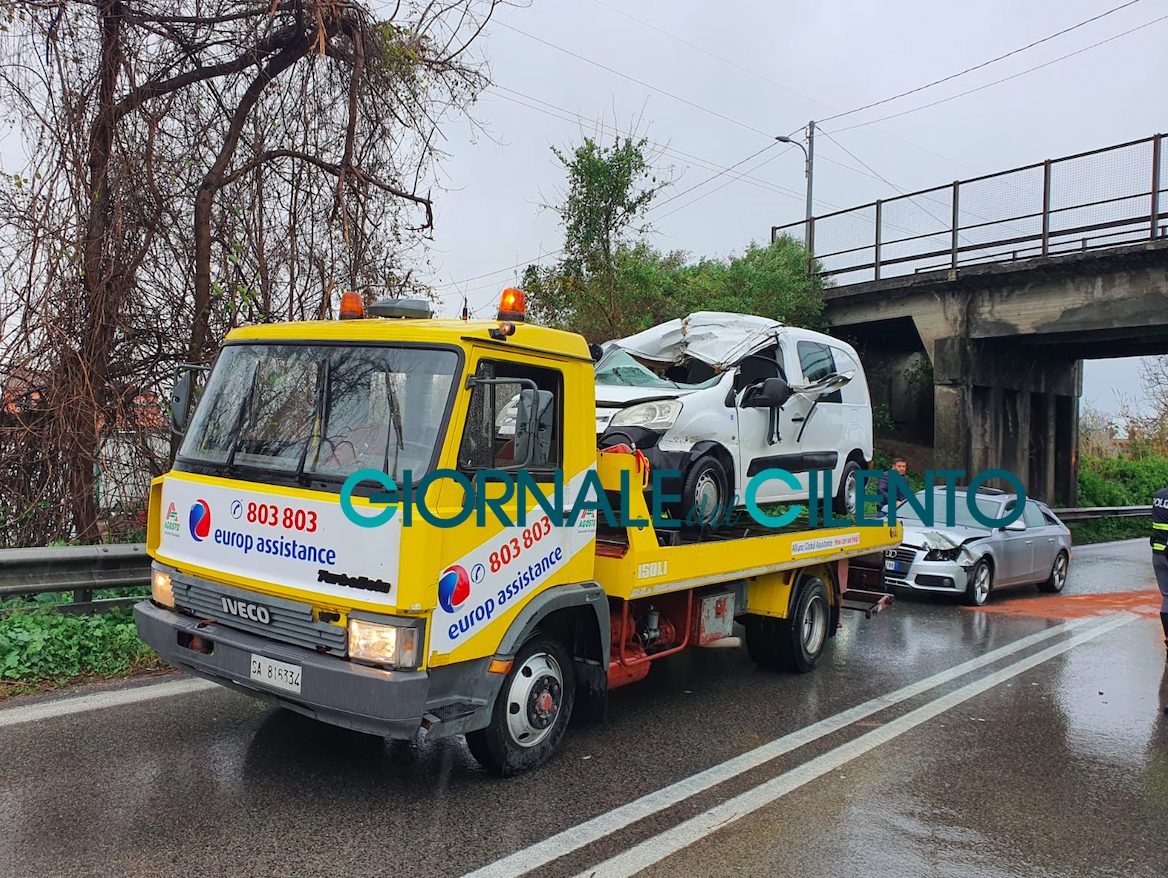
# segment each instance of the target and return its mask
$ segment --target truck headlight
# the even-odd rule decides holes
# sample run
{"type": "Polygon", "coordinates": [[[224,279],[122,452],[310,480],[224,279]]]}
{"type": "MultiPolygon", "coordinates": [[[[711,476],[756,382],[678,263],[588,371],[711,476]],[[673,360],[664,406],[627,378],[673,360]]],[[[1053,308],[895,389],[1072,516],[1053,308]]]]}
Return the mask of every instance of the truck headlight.
{"type": "Polygon", "coordinates": [[[665,431],[671,427],[683,409],[682,402],[675,400],[659,400],[630,406],[619,411],[609,423],[609,427],[635,426],[657,431],[665,431]]]}
{"type": "Polygon", "coordinates": [[[170,574],[164,571],[155,569],[152,573],[151,582],[151,597],[157,604],[174,609],[174,599],[172,583],[170,574]]]}
{"type": "Polygon", "coordinates": [[[421,644],[421,627],[385,624],[350,617],[348,624],[348,646],[350,659],[396,668],[417,668],[421,644]]]}

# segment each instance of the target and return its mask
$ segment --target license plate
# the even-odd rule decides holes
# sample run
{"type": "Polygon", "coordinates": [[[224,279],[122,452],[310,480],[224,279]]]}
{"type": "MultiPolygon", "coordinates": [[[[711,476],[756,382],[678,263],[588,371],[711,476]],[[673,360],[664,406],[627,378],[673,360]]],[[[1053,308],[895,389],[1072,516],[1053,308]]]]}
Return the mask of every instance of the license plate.
{"type": "Polygon", "coordinates": [[[907,565],[895,561],[889,560],[885,562],[885,570],[890,572],[899,573],[907,572],[907,565]]]}
{"type": "Polygon", "coordinates": [[[255,654],[251,654],[250,661],[250,676],[253,681],[259,682],[271,687],[299,694],[301,690],[301,674],[302,670],[300,666],[271,659],[255,654]]]}

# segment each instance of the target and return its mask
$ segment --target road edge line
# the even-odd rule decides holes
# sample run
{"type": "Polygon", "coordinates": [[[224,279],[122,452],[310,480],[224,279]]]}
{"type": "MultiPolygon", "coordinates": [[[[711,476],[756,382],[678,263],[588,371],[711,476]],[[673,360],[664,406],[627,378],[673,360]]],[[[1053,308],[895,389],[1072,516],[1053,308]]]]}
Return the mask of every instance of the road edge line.
{"type": "Polygon", "coordinates": [[[0,708],[0,728],[2,728],[95,710],[127,705],[161,698],[192,693],[217,687],[215,683],[197,678],[169,681],[82,695],[8,708],[0,708]]]}

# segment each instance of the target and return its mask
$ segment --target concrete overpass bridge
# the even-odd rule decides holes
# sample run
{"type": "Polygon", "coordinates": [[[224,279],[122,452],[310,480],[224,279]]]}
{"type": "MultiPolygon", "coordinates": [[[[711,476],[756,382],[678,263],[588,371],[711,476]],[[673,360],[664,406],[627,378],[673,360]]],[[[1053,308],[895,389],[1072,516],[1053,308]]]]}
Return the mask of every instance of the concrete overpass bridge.
{"type": "MultiPolygon", "coordinates": [[[[772,229],[772,236],[808,234],[825,281],[826,317],[833,333],[851,340],[862,353],[878,413],[878,433],[934,446],[935,465],[976,471],[1001,466],[1019,474],[1031,494],[1067,506],[1076,502],[1078,419],[1083,360],[1168,353],[1168,161],[1160,134],[1156,136],[875,202],[802,222],[772,229]]],[[[1131,390],[1138,390],[1139,376],[1131,375],[1131,390]]]]}

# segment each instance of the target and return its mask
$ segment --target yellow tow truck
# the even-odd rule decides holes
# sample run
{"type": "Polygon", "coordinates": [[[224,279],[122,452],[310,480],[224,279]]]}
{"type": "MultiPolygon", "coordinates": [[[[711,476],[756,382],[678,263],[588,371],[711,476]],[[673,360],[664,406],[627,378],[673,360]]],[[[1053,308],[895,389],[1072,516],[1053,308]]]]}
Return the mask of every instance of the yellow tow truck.
{"type": "Polygon", "coordinates": [[[151,597],[134,608],[138,634],[169,663],[188,671],[336,725],[394,738],[466,736],[472,754],[491,772],[506,776],[545,763],[560,742],[572,716],[603,715],[608,690],[644,678],[653,662],[693,646],[737,645],[734,624],[743,626],[748,653],[760,666],[804,672],[816,666],[845,608],[877,612],[888,598],[848,587],[848,559],[899,545],[900,525],[766,528],[717,521],[694,527],[661,516],[647,461],[628,445],[597,450],[593,355],[582,336],[524,323],[522,291],[507,290],[497,321],[432,320],[424,303],[387,301],[366,308],[358,295],[344,294],[341,320],[247,326],[230,332],[188,417],[195,367],[181,367],[171,402],[176,429],[185,434],[172,470],[151,484],[147,545],[154,562],[151,597]],[[604,504],[625,516],[613,524],[604,504]]]}

